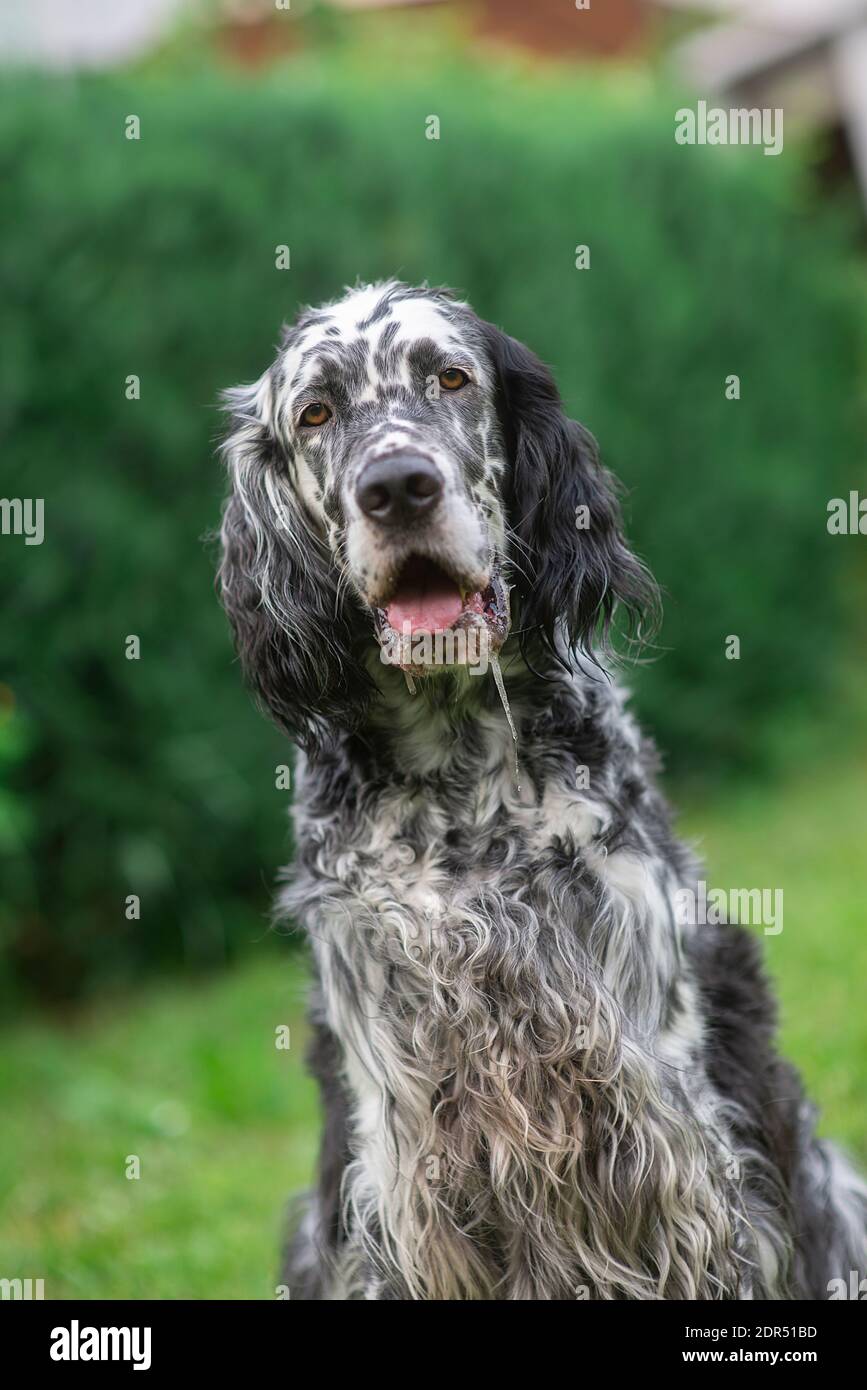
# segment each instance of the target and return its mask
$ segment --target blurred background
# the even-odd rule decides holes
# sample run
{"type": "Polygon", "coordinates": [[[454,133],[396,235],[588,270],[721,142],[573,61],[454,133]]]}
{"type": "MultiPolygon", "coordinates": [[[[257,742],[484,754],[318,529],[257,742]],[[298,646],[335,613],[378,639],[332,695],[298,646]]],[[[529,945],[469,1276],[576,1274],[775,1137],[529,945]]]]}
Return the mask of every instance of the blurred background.
{"type": "Polygon", "coordinates": [[[624,485],[630,535],[666,590],[666,620],[655,652],[629,675],[639,713],[659,743],[682,831],[706,857],[710,886],[783,888],[785,929],[766,943],[781,999],[782,1040],[823,1108],[822,1127],[867,1160],[867,848],[866,537],[828,534],[828,502],[867,488],[863,443],[867,187],[867,5],[860,0],[694,0],[532,0],[315,4],[299,0],[81,0],[77,5],[0,3],[0,274],[5,330],[0,341],[0,495],[45,500],[44,544],[0,535],[3,618],[0,648],[0,1277],[44,1278],[46,1297],[273,1297],[283,1201],[310,1178],[317,1140],[317,1103],[303,1072],[305,950],[268,928],[272,881],[291,854],[287,793],[275,787],[275,768],[292,757],[246,697],[211,579],[224,480],[215,453],[218,392],[265,369],[285,318],[357,281],[389,276],[449,284],[552,364],[570,411],[589,426],[624,485]],[[785,108],[784,152],[676,144],[675,111],[697,103],[785,108]],[[727,636],[740,637],[740,660],[726,659],[727,636]],[[290,1026],[291,1047],[274,1046],[279,1026],[290,1026]],[[128,1155],[140,1158],[141,1178],[126,1177],[128,1155]]]}

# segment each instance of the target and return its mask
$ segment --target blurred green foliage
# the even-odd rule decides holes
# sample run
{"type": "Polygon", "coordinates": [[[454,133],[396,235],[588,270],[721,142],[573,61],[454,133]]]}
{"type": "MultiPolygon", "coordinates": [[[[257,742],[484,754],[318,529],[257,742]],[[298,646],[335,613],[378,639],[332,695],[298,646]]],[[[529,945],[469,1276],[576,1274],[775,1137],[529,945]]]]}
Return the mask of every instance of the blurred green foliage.
{"type": "Polygon", "coordinates": [[[282,794],[273,777],[288,748],[250,709],[211,584],[213,558],[201,538],[218,520],[223,483],[213,454],[218,390],[264,369],[284,318],[356,281],[389,276],[451,284],[553,365],[569,408],[590,426],[628,490],[630,533],[667,591],[667,617],[656,658],[633,676],[640,710],[676,769],[728,767],[759,758],[767,732],[784,705],[817,693],[835,647],[835,581],[846,543],[826,535],[825,504],[852,479],[855,328],[848,290],[846,233],[831,216],[802,213],[797,170],[756,150],[684,149],[673,142],[675,100],[580,77],[544,80],[465,69],[364,77],[334,63],[300,61],[254,83],[217,76],[7,80],[0,94],[0,277],[4,307],[1,420],[4,496],[45,497],[46,540],[40,548],[4,536],[0,549],[5,615],[2,655],[0,950],[13,977],[56,999],[170,963],[217,964],[262,931],[274,866],[288,856],[282,794]],[[125,920],[127,894],[141,896],[141,921],[125,920]],[[741,637],[741,660],[725,660],[726,635],[741,637]],[[290,245],[291,270],[275,269],[275,248],[290,245]],[[575,246],[590,246],[591,269],[575,269],[575,246]],[[127,115],[141,118],[141,140],[124,138],[127,115]],[[728,374],[740,376],[741,400],[725,399],[728,374]],[[141,638],[140,660],[125,659],[127,635],[141,638]],[[141,400],[126,399],[129,375],[141,377],[141,400]],[[428,115],[440,118],[440,140],[425,138],[428,115]]]}

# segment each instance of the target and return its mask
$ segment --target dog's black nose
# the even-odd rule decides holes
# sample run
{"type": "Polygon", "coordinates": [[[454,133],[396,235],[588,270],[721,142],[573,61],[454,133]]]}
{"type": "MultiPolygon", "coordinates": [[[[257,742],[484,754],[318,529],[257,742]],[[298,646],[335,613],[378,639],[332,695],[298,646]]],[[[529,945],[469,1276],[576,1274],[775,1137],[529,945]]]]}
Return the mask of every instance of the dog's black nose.
{"type": "Polygon", "coordinates": [[[357,499],[362,512],[372,519],[390,526],[410,523],[432,509],[442,494],[443,486],[439,472],[431,461],[419,455],[407,454],[394,454],[370,463],[363,471],[358,483],[357,499]]]}

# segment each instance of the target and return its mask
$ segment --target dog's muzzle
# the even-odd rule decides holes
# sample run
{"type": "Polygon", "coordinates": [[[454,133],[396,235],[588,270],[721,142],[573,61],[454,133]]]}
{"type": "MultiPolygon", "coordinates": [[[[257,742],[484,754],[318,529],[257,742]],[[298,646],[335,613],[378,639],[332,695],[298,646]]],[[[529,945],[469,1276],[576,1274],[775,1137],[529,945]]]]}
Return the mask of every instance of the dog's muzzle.
{"type": "Polygon", "coordinates": [[[466,543],[458,541],[467,513],[452,513],[446,503],[444,474],[436,462],[420,450],[405,448],[373,458],[363,465],[355,484],[355,503],[369,530],[368,544],[380,553],[376,585],[364,595],[372,610],[384,661],[420,675],[440,666],[484,666],[500,650],[510,625],[508,591],[496,566],[480,564],[478,546],[469,545],[465,560],[460,559],[466,543]]]}

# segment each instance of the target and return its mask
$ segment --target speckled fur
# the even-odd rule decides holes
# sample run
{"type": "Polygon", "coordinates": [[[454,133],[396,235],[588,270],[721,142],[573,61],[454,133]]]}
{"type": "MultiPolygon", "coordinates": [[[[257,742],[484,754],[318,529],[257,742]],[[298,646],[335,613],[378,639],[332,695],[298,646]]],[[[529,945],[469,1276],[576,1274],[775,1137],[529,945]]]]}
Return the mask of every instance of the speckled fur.
{"type": "Polygon", "coordinates": [[[671,832],[667,807],[654,784],[654,754],[638,733],[602,648],[617,608],[639,623],[654,603],[651,582],[624,542],[614,493],[588,434],[564,416],[551,375],[531,354],[446,293],[391,284],[358,288],[336,304],[302,315],[260,382],[229,394],[234,426],[224,447],[233,483],[223,530],[222,594],[250,683],[269,712],[299,745],[295,801],[297,854],[280,897],[280,911],[307,930],[316,966],[311,1063],[321,1085],[325,1119],[319,1182],[299,1211],[285,1274],[295,1299],[687,1299],[827,1296],[828,1281],[865,1268],[867,1192],[843,1159],[815,1137],[797,1077],[774,1053],[774,1011],[753,937],[740,928],[679,925],[674,894],[695,883],[698,870],[671,832]],[[408,548],[443,555],[475,577],[501,564],[513,585],[513,629],[501,661],[519,739],[520,789],[514,780],[512,740],[491,677],[444,669],[409,692],[401,673],[379,662],[368,606],[408,548]],[[368,531],[352,501],[359,468],[384,442],[408,440],[437,458],[449,485],[438,519],[390,555],[368,531]],[[423,399],[426,372],[454,360],[469,364],[473,390],[458,403],[423,399]],[[292,423],[310,391],[323,395],[323,367],[334,412],[330,433],[311,438],[292,423]],[[576,507],[589,506],[591,528],[575,528],[576,507]]]}

